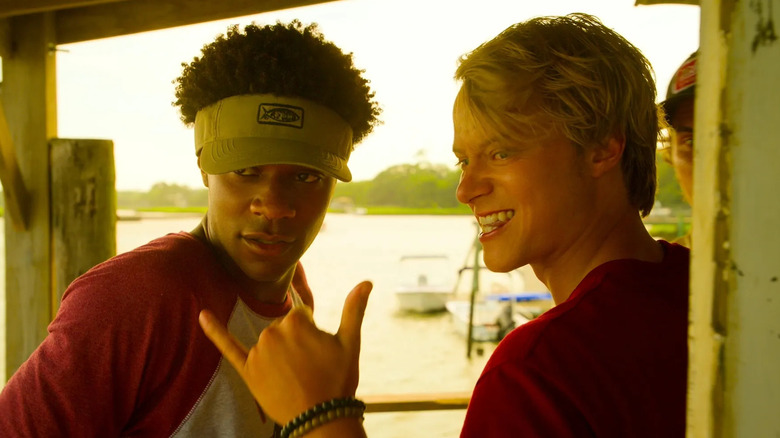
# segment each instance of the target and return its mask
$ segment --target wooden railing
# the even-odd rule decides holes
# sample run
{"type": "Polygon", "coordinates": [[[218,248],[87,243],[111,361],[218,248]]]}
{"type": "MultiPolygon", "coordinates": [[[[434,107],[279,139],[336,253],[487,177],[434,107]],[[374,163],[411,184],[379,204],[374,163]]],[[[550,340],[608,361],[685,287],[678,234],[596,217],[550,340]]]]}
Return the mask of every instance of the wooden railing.
{"type": "Polygon", "coordinates": [[[400,412],[413,411],[424,411],[466,409],[470,400],[471,392],[454,392],[450,393],[416,394],[371,395],[357,396],[366,403],[366,413],[400,412]]]}

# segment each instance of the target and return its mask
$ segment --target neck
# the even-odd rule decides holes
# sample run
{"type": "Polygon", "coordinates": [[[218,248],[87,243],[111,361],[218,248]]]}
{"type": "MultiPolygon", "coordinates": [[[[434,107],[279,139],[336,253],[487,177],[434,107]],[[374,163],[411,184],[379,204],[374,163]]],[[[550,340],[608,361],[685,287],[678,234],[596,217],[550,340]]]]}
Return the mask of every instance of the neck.
{"type": "Polygon", "coordinates": [[[549,258],[549,262],[543,261],[531,265],[538,278],[543,281],[550,291],[556,304],[566,301],[585,276],[598,266],[613,260],[630,259],[652,262],[660,262],[663,258],[663,249],[649,234],[636,210],[626,209],[624,213],[619,215],[607,215],[595,218],[591,223],[564,252],[549,258]]]}

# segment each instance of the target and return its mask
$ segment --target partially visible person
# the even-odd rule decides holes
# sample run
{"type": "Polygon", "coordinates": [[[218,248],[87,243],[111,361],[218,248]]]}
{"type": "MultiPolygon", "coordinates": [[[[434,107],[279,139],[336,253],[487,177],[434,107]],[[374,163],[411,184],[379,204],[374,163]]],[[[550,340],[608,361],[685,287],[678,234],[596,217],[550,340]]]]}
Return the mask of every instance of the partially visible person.
{"type": "MultiPolygon", "coordinates": [[[[669,144],[664,151],[666,161],[670,163],[673,168],[684,198],[689,205],[693,208],[693,156],[694,110],[696,78],[696,67],[698,52],[697,50],[683,62],[676,71],[669,84],[665,101],[661,103],[666,115],[666,121],[671,128],[670,133],[669,144]]],[[[690,248],[691,244],[691,233],[689,232],[674,241],[675,242],[690,248]]]]}
{"type": "Polygon", "coordinates": [[[0,395],[0,434],[4,437],[277,437],[280,428],[265,418],[245,384],[204,335],[197,322],[201,308],[207,308],[243,342],[253,343],[268,325],[289,312],[300,290],[309,308],[314,303],[298,261],[320,231],[337,180],[350,181],[351,175],[347,163],[354,146],[373,130],[379,110],[363,72],[353,66],[352,56],[326,40],[315,25],[289,24],[234,26],[202,48],[202,56],[183,66],[183,72],[176,82],[176,104],[186,125],[194,125],[194,147],[204,185],[208,188],[208,212],[195,230],[170,234],[100,264],[72,282],[42,344],[11,378],[0,395]]]}
{"type": "MultiPolygon", "coordinates": [[[[637,48],[591,15],[573,14],[561,17],[541,17],[516,24],[462,58],[455,76],[462,84],[453,106],[454,152],[463,170],[456,197],[471,208],[479,222],[485,263],[492,271],[505,272],[529,264],[552,293],[556,306],[539,317],[518,327],[502,340],[490,358],[472,393],[461,437],[683,437],[685,433],[687,365],[688,284],[688,249],[650,237],[641,220],[653,207],[656,183],[655,156],[660,127],[654,80],[650,64],[637,48]]],[[[204,311],[201,322],[206,333],[241,371],[261,406],[272,416],[296,430],[295,413],[309,406],[334,398],[349,400],[354,393],[360,325],[367,293],[359,286],[346,300],[340,331],[333,336],[319,331],[306,311],[294,311],[261,336],[255,348],[286,359],[273,363],[236,345],[224,328],[204,311]],[[321,348],[303,348],[322,338],[321,348]],[[286,394],[293,387],[295,398],[286,394]]],[[[364,436],[358,420],[350,418],[326,428],[313,428],[306,437],[364,436]]]]}

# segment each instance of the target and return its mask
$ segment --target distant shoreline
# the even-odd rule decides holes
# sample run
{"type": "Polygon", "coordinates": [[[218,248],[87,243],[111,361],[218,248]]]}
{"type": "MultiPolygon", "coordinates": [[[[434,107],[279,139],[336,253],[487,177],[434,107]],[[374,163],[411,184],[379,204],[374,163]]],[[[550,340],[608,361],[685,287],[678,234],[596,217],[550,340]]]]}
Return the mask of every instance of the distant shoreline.
{"type": "MultiPolygon", "coordinates": [[[[471,211],[467,207],[457,208],[438,208],[434,207],[426,208],[391,207],[359,207],[347,209],[329,209],[328,214],[384,215],[472,215],[471,211]]],[[[159,208],[142,208],[138,209],[126,208],[121,208],[117,209],[117,216],[118,220],[140,220],[146,218],[181,218],[206,215],[207,207],[188,207],[184,208],[170,207],[161,207],[159,208]]]]}
{"type": "Polygon", "coordinates": [[[117,221],[136,221],[144,219],[175,219],[193,217],[199,217],[205,215],[205,208],[203,212],[197,211],[182,211],[154,210],[149,210],[145,209],[141,210],[127,209],[117,209],[117,221]]]}

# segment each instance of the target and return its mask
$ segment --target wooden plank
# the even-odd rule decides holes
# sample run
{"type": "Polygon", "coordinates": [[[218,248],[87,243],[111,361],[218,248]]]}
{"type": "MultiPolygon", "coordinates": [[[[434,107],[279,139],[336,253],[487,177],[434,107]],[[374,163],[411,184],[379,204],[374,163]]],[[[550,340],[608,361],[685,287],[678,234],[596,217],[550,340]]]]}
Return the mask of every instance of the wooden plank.
{"type": "Polygon", "coordinates": [[[11,52],[10,35],[10,27],[8,19],[0,18],[0,60],[5,57],[9,57],[11,52]]]}
{"type": "Polygon", "coordinates": [[[0,102],[0,181],[3,187],[3,193],[5,197],[5,207],[11,220],[12,224],[16,231],[23,231],[27,229],[28,194],[22,177],[20,172],[12,139],[7,123],[3,106],[0,102]]]}
{"type": "Polygon", "coordinates": [[[780,218],[780,205],[776,202],[780,176],[775,168],[780,156],[776,138],[780,133],[780,114],[776,109],[780,91],[776,86],[780,68],[780,48],[773,25],[780,17],[777,9],[771,10],[771,2],[738,2],[730,0],[702,1],[700,54],[696,65],[697,73],[695,112],[694,208],[691,262],[688,395],[687,400],[687,437],[780,437],[780,418],[777,404],[780,391],[780,329],[780,234],[776,231],[780,218]]]}
{"type": "Polygon", "coordinates": [[[408,394],[374,395],[359,396],[366,404],[366,413],[396,412],[409,411],[454,410],[452,409],[466,409],[470,400],[471,392],[453,392],[452,393],[408,394]]]}
{"type": "Polygon", "coordinates": [[[726,326],[721,320],[723,296],[728,294],[729,266],[727,253],[733,244],[729,235],[729,217],[724,213],[732,209],[729,190],[722,191],[729,170],[720,159],[727,149],[719,127],[726,126],[722,113],[729,106],[724,100],[727,95],[726,61],[731,45],[725,43],[723,21],[731,18],[730,5],[718,0],[704,4],[701,9],[700,53],[697,62],[697,73],[694,140],[698,146],[694,164],[694,191],[695,207],[692,219],[692,248],[690,262],[690,284],[688,344],[689,348],[686,432],[686,437],[720,437],[726,413],[723,408],[725,352],[726,326]]]}
{"type": "Polygon", "coordinates": [[[45,12],[61,9],[85,6],[118,1],[127,1],[125,0],[0,0],[0,17],[5,17],[45,12]]]}
{"type": "Polygon", "coordinates": [[[644,5],[672,4],[697,5],[699,5],[699,0],[635,0],[635,6],[644,5]]]}
{"type": "Polygon", "coordinates": [[[114,146],[111,140],[98,140],[54,139],[50,141],[51,175],[51,194],[53,258],[53,284],[54,290],[52,307],[56,313],[63,293],[71,282],[91,268],[116,254],[116,204],[114,146]]]}
{"type": "Polygon", "coordinates": [[[29,192],[29,222],[27,231],[14,231],[9,221],[5,221],[6,307],[6,373],[9,377],[46,336],[46,328],[52,317],[51,302],[51,252],[48,138],[56,135],[56,120],[47,116],[55,111],[55,91],[53,87],[55,71],[55,58],[48,49],[54,41],[54,18],[52,13],[14,17],[9,19],[12,51],[11,56],[3,58],[3,89],[1,95],[19,166],[29,192]]]}
{"type": "Polygon", "coordinates": [[[338,0],[224,0],[220,1],[208,0],[135,0],[131,2],[119,2],[58,11],[56,17],[57,44],[63,44],[136,33],[261,13],[329,2],[338,0]]]}

